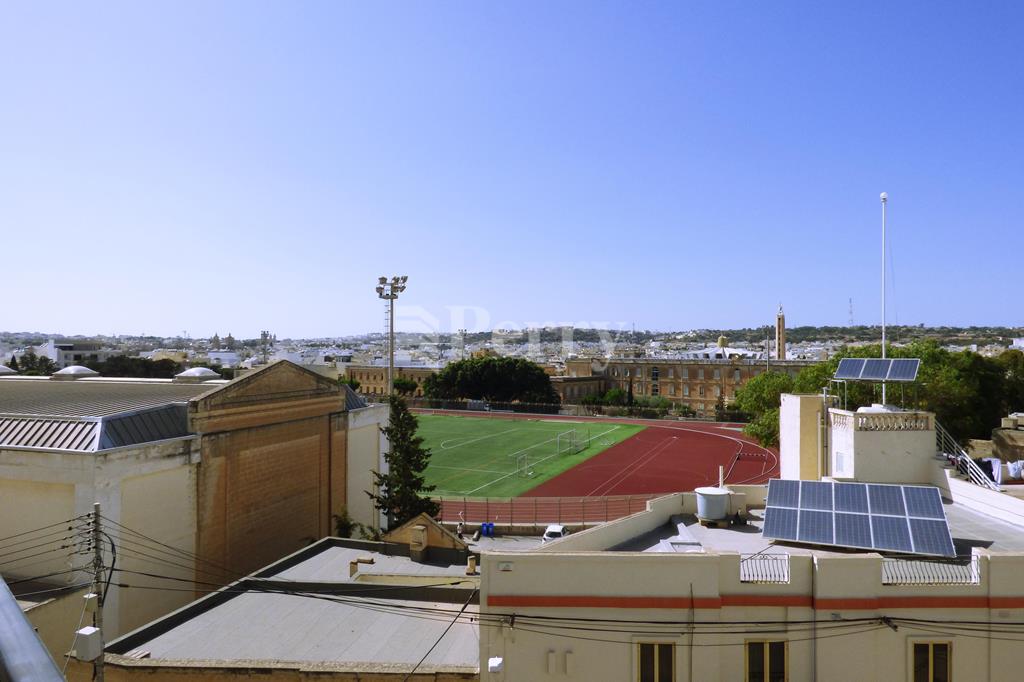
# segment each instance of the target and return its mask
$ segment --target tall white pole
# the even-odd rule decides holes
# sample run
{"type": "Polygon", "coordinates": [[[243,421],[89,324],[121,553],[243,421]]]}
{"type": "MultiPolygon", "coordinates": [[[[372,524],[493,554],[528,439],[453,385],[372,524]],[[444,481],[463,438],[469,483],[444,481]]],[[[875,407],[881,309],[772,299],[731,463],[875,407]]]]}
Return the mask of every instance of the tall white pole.
{"type": "MultiPolygon", "coordinates": [[[[880,196],[882,208],[882,294],[881,298],[882,302],[882,320],[881,327],[882,331],[881,354],[882,359],[886,359],[886,260],[886,206],[888,197],[886,192],[882,192],[880,196]]],[[[884,380],[882,382],[882,405],[886,404],[886,384],[884,380]]]]}
{"type": "Polygon", "coordinates": [[[396,296],[392,295],[389,299],[389,329],[388,346],[389,350],[387,379],[388,383],[388,396],[390,400],[394,393],[394,345],[395,341],[394,328],[394,305],[396,296]]]}

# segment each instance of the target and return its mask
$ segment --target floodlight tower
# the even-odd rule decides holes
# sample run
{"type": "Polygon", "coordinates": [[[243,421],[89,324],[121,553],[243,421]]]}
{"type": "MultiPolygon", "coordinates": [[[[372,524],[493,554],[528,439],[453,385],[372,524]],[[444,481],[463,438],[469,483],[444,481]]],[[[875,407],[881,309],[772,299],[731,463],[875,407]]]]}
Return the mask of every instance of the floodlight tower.
{"type": "MultiPolygon", "coordinates": [[[[882,192],[880,196],[882,211],[882,293],[881,297],[882,305],[881,338],[881,355],[882,359],[886,359],[886,279],[885,272],[886,262],[885,258],[886,254],[886,206],[888,198],[887,192],[882,192]]],[[[882,404],[886,405],[886,384],[884,380],[882,382],[882,404]]]]}
{"type": "Polygon", "coordinates": [[[393,394],[394,356],[394,303],[400,293],[406,289],[407,276],[394,276],[389,280],[384,276],[380,276],[376,290],[380,299],[388,300],[389,310],[388,318],[389,322],[388,339],[388,363],[387,378],[389,399],[393,394]]]}
{"type": "Polygon", "coordinates": [[[464,328],[460,328],[458,331],[460,338],[461,349],[460,356],[460,360],[464,360],[465,358],[466,345],[465,344],[465,336],[468,330],[464,328]]]}

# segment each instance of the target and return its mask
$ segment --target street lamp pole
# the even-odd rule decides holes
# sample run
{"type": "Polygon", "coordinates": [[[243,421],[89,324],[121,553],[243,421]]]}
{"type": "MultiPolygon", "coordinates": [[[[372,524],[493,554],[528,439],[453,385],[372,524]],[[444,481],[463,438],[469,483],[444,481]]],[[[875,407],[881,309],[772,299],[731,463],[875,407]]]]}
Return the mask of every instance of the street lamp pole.
{"type": "MultiPolygon", "coordinates": [[[[886,280],[885,274],[886,264],[885,258],[886,254],[886,207],[888,196],[886,192],[882,192],[880,196],[882,211],[882,294],[881,299],[882,303],[881,342],[881,355],[882,359],[886,359],[886,280]]],[[[886,405],[886,384],[884,380],[882,382],[882,404],[886,405]]]]}
{"type": "Polygon", "coordinates": [[[406,289],[407,276],[393,276],[389,281],[387,277],[380,276],[376,290],[380,299],[388,300],[389,310],[388,317],[389,321],[388,340],[388,362],[387,377],[388,389],[387,394],[389,398],[393,395],[394,365],[394,303],[400,293],[406,289]]]}

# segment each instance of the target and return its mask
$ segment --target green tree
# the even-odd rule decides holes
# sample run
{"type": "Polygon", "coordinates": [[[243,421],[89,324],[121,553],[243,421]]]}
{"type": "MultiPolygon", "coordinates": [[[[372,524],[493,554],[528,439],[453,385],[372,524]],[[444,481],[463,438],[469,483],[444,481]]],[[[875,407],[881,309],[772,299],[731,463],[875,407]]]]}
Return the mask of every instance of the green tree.
{"type": "Polygon", "coordinates": [[[607,405],[618,406],[622,406],[626,404],[628,399],[627,393],[624,389],[618,388],[612,388],[604,394],[603,402],[607,405]]]}
{"type": "Polygon", "coordinates": [[[171,360],[165,359],[155,361],[147,358],[115,355],[102,362],[93,361],[87,362],[86,366],[106,377],[157,378],[172,378],[183,370],[182,365],[171,360]]]}
{"type": "Polygon", "coordinates": [[[30,376],[47,376],[52,374],[58,369],[55,363],[49,358],[45,356],[38,356],[31,347],[27,352],[23,354],[20,365],[22,374],[30,376]]]}
{"type": "Polygon", "coordinates": [[[758,375],[750,380],[736,392],[734,404],[737,409],[751,416],[751,421],[744,429],[744,433],[753,437],[763,446],[777,446],[779,441],[779,407],[781,394],[794,391],[794,380],[788,374],[768,371],[758,375]]]}
{"type": "Polygon", "coordinates": [[[429,398],[455,400],[484,400],[492,402],[512,402],[556,404],[560,402],[559,396],[552,386],[549,377],[539,365],[521,358],[496,357],[483,357],[463,360],[451,363],[438,373],[427,378],[423,385],[424,394],[429,398]]]}
{"type": "Polygon", "coordinates": [[[12,355],[10,360],[7,364],[8,367],[16,372],[19,371],[19,367],[18,362],[16,356],[12,355]]]}
{"type": "Polygon", "coordinates": [[[401,395],[406,396],[412,395],[418,388],[417,382],[411,379],[404,377],[396,377],[393,381],[393,385],[396,392],[401,395]]]}
{"type": "Polygon", "coordinates": [[[350,387],[353,391],[358,391],[361,385],[360,381],[354,378],[346,378],[342,377],[338,379],[338,385],[346,385],[350,387]]]}
{"type": "Polygon", "coordinates": [[[377,492],[365,491],[377,509],[386,513],[389,520],[389,527],[397,527],[420,513],[436,516],[440,510],[439,504],[426,495],[436,487],[426,485],[424,473],[430,458],[430,451],[422,447],[423,439],[416,435],[418,423],[401,397],[391,395],[388,399],[390,411],[389,425],[381,429],[389,442],[389,451],[384,456],[389,469],[386,473],[372,472],[377,492]]]}

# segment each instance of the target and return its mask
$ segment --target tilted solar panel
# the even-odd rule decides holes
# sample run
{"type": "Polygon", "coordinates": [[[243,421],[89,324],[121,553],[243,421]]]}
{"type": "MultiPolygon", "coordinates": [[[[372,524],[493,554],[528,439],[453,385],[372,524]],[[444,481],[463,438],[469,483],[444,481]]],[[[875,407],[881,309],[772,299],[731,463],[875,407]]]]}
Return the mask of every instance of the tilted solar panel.
{"type": "Polygon", "coordinates": [[[840,360],[834,379],[841,379],[854,380],[859,379],[865,360],[860,358],[844,358],[840,360]]]}
{"type": "Polygon", "coordinates": [[[773,480],[769,482],[763,536],[772,539],[882,551],[955,557],[956,553],[945,515],[939,490],[931,486],[818,481],[773,480]]]}
{"type": "Polygon", "coordinates": [[[891,359],[868,359],[865,363],[864,368],[860,376],[860,380],[869,380],[882,381],[886,379],[891,365],[891,359]]]}
{"type": "Polygon", "coordinates": [[[888,381],[905,382],[910,382],[915,381],[919,370],[920,363],[920,359],[893,359],[887,378],[888,381]]]}

